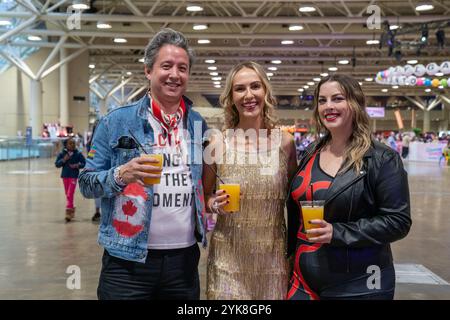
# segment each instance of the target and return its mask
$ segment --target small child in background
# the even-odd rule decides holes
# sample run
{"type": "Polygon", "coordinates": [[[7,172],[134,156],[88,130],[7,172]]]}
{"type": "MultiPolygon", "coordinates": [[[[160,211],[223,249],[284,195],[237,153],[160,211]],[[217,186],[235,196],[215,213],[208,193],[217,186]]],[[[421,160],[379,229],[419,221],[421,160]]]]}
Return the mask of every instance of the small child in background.
{"type": "Polygon", "coordinates": [[[54,165],[58,168],[62,167],[61,176],[64,185],[66,198],[66,205],[65,218],[66,222],[71,221],[74,217],[75,213],[74,200],[74,195],[79,174],[79,170],[85,166],[86,161],[82,153],[77,150],[75,140],[71,138],[66,140],[65,147],[61,153],[57,157],[54,165]]]}

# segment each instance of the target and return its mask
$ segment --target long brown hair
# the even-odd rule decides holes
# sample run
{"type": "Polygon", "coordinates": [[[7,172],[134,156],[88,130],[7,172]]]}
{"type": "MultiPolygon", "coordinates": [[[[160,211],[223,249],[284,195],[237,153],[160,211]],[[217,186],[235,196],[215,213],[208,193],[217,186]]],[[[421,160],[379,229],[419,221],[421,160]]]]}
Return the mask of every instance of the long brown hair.
{"type": "Polygon", "coordinates": [[[361,87],[356,79],[350,76],[339,74],[333,74],[322,79],[318,84],[314,93],[314,113],[313,113],[315,124],[317,141],[320,141],[318,145],[319,150],[323,149],[331,140],[331,135],[329,131],[321,121],[318,109],[318,102],[320,89],[323,84],[329,82],[336,82],[340,85],[341,90],[345,97],[352,112],[352,126],[353,130],[348,142],[344,159],[344,165],[341,171],[345,171],[352,166],[357,172],[361,170],[363,163],[363,158],[365,154],[371,146],[372,142],[371,137],[371,133],[368,114],[365,109],[366,103],[366,99],[361,87]],[[324,137],[320,138],[321,134],[324,137]]]}
{"type": "Polygon", "coordinates": [[[228,129],[235,128],[239,122],[239,113],[233,101],[233,95],[232,88],[234,77],[241,69],[246,68],[254,70],[259,77],[265,90],[263,113],[263,119],[265,128],[269,130],[274,128],[276,124],[276,118],[274,115],[274,110],[276,103],[276,99],[273,94],[271,85],[262,66],[255,62],[251,61],[247,61],[235,65],[230,71],[227,77],[224,90],[220,96],[220,105],[224,108],[225,116],[225,124],[224,129],[228,129]]]}

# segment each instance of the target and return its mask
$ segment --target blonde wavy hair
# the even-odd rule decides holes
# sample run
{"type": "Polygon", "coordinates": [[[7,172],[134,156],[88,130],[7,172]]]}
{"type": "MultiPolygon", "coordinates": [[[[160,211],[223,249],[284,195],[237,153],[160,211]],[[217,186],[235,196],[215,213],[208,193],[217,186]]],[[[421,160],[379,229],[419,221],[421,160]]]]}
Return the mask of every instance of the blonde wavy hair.
{"type": "Polygon", "coordinates": [[[313,115],[315,123],[317,141],[319,141],[318,150],[323,149],[331,140],[331,135],[329,131],[322,122],[319,115],[318,106],[319,94],[321,86],[325,83],[330,82],[337,82],[341,88],[341,92],[345,97],[348,104],[352,112],[352,126],[353,130],[348,142],[344,158],[344,166],[340,171],[344,171],[352,167],[359,173],[363,165],[363,157],[370,148],[372,144],[371,132],[368,114],[365,109],[366,103],[366,98],[357,80],[349,76],[340,74],[333,74],[322,79],[318,84],[314,93],[314,111],[313,115]],[[321,134],[324,134],[323,138],[319,138],[321,134]]]}
{"type": "Polygon", "coordinates": [[[241,69],[246,68],[253,70],[260,78],[265,91],[264,105],[263,110],[263,119],[265,128],[269,131],[275,127],[277,123],[277,120],[274,114],[275,111],[276,99],[273,94],[272,87],[262,66],[255,62],[251,61],[247,61],[235,65],[230,71],[227,77],[224,90],[219,99],[221,107],[224,108],[225,120],[224,129],[231,129],[236,127],[239,122],[239,113],[233,101],[233,93],[232,89],[235,76],[241,69]]]}

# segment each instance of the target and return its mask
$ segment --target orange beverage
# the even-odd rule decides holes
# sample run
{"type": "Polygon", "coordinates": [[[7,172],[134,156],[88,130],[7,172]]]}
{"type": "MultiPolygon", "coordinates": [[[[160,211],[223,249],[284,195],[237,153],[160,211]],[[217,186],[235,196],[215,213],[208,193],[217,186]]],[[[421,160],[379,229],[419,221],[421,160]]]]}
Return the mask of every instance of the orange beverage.
{"type": "Polygon", "coordinates": [[[228,199],[229,203],[227,204],[223,207],[224,211],[229,212],[235,212],[240,211],[240,185],[238,184],[231,184],[226,183],[228,184],[219,184],[219,190],[225,190],[227,195],[231,196],[228,199]]]}
{"type": "MultiPolygon", "coordinates": [[[[312,220],[318,220],[316,219],[323,220],[324,218],[324,201],[318,200],[319,201],[314,201],[314,206],[312,201],[300,201],[301,208],[305,231],[311,229],[318,228],[318,226],[314,224],[310,224],[309,221],[312,220]]],[[[309,235],[307,233],[307,237],[313,237],[315,236],[309,235]]]]}
{"type": "MultiPolygon", "coordinates": [[[[160,168],[160,170],[162,170],[163,162],[163,154],[142,154],[142,156],[146,157],[150,157],[154,158],[158,160],[158,163],[147,163],[145,164],[149,165],[160,168]]],[[[161,176],[157,178],[144,178],[143,180],[146,185],[152,185],[159,184],[161,179],[161,176]]],[[[148,171],[148,173],[154,173],[152,174],[161,173],[161,171],[160,171],[148,171]]]]}

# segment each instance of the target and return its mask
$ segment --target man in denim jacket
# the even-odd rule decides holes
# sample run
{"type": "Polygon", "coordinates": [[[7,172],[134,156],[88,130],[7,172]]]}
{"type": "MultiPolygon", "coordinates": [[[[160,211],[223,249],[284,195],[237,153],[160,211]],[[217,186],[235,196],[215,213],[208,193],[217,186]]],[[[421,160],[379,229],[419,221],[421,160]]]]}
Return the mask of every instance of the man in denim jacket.
{"type": "Polygon", "coordinates": [[[79,177],[79,183],[82,194],[88,198],[102,197],[102,213],[98,241],[105,248],[97,293],[99,299],[200,299],[198,265],[200,252],[197,241],[201,241],[206,248],[205,214],[202,181],[203,160],[202,155],[202,140],[207,127],[203,118],[192,109],[192,102],[184,97],[193,60],[193,55],[184,36],[180,33],[171,29],[162,29],[149,43],[145,51],[145,76],[150,82],[149,91],[142,99],[132,104],[115,109],[102,119],[96,130],[86,167],[79,177]],[[142,157],[142,153],[156,153],[156,149],[163,154],[163,168],[158,167],[156,157],[142,157]],[[160,178],[162,182],[153,184],[143,182],[149,178],[160,178]]]}

